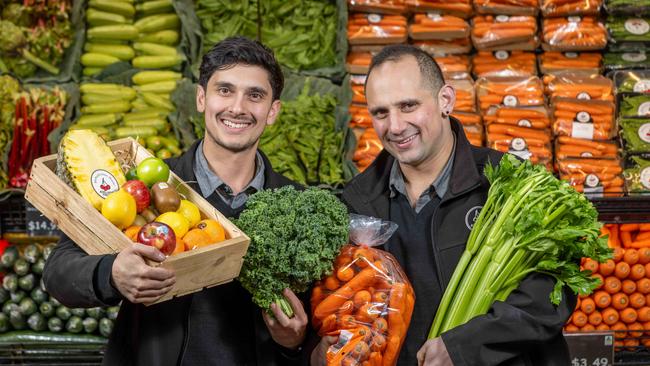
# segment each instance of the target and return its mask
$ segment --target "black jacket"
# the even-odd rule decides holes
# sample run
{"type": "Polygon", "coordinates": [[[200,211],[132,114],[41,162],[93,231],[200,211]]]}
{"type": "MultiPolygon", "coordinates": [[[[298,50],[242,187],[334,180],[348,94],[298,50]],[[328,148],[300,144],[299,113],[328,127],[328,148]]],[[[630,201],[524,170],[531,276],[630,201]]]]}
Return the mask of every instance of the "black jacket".
{"type": "MultiPolygon", "coordinates": [[[[564,366],[569,364],[568,350],[562,334],[562,327],[571,314],[576,302],[576,297],[565,288],[563,302],[557,307],[550,304],[549,295],[554,285],[552,278],[539,274],[530,274],[509,297],[506,302],[496,302],[486,315],[477,317],[465,324],[444,333],[442,337],[455,365],[525,365],[564,366]]],[[[433,215],[432,229],[433,255],[438,278],[431,278],[431,285],[446,288],[463,251],[473,222],[473,216],[486,200],[489,184],[482,172],[488,161],[496,165],[503,154],[490,149],[471,146],[467,140],[459,123],[452,119],[452,129],[456,137],[455,157],[448,190],[433,215]]],[[[389,219],[389,177],[394,158],[384,150],[367,170],[349,183],[342,194],[343,199],[353,212],[365,215],[389,219]]],[[[398,365],[416,365],[415,354],[426,340],[425,335],[418,339],[410,338],[410,343],[403,346],[398,365]]],[[[425,334],[431,324],[412,324],[408,332],[420,327],[418,334],[425,334]]],[[[409,263],[399,263],[406,269],[409,263]]],[[[431,308],[431,320],[436,309],[431,308]]],[[[387,250],[391,251],[393,246],[389,245],[387,250]]],[[[405,256],[395,253],[398,258],[405,256]]]]}
{"type": "MultiPolygon", "coordinates": [[[[189,311],[194,295],[187,295],[147,307],[123,301],[113,332],[110,337],[103,365],[178,365],[186,346],[189,311]]],[[[65,235],[50,256],[45,267],[43,276],[46,288],[61,303],[70,307],[92,307],[118,304],[122,297],[109,283],[112,264],[117,255],[92,256],[87,254],[65,235]]],[[[249,359],[255,358],[258,362],[236,362],[231,366],[254,365],[289,365],[295,362],[292,355],[285,356],[284,350],[272,340],[262,318],[260,309],[251,302],[250,295],[235,281],[227,284],[203,290],[214,292],[231,302],[223,307],[230,313],[224,315],[236,319],[246,319],[254,326],[254,335],[250,334],[253,330],[235,326],[224,332],[225,342],[243,353],[255,352],[255,357],[245,354],[249,359]],[[251,339],[254,336],[254,344],[239,344],[236,339],[251,339]]],[[[200,193],[193,169],[198,141],[182,156],[167,161],[170,169],[195,190],[200,193]]],[[[288,185],[299,187],[289,180],[273,171],[267,158],[262,154],[265,165],[265,188],[276,188],[288,185]]]]}

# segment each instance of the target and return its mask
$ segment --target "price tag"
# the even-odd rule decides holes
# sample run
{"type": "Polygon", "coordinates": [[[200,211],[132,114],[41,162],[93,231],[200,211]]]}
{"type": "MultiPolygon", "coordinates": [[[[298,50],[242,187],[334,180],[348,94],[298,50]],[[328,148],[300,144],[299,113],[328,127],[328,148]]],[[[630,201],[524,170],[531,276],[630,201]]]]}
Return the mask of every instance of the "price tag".
{"type": "Polygon", "coordinates": [[[593,140],[594,134],[594,126],[592,123],[572,122],[572,128],[571,137],[575,138],[579,138],[593,140]]]}
{"type": "Polygon", "coordinates": [[[643,117],[650,116],[650,102],[645,102],[641,104],[638,109],[638,115],[643,117]]]}
{"type": "Polygon", "coordinates": [[[506,60],[510,57],[510,53],[507,51],[504,50],[494,51],[494,56],[499,60],[506,60]]]}
{"type": "Polygon", "coordinates": [[[645,143],[650,143],[650,123],[644,123],[644,124],[640,126],[638,130],[638,134],[642,141],[647,142],[645,143]]]}
{"type": "Polygon", "coordinates": [[[370,23],[380,23],[383,17],[379,14],[374,14],[368,14],[367,18],[370,23]]]}
{"type": "Polygon", "coordinates": [[[527,148],[527,144],[525,140],[517,137],[512,139],[508,152],[521,158],[521,159],[528,160],[531,158],[532,154],[527,148]]]}
{"type": "Polygon", "coordinates": [[[638,81],[637,81],[634,86],[633,88],[634,92],[641,93],[645,93],[650,92],[650,79],[642,79],[638,81]]]}
{"type": "Polygon", "coordinates": [[[26,202],[25,207],[25,212],[26,226],[28,235],[33,236],[60,236],[60,232],[57,228],[52,222],[33,206],[28,202],[26,202]]]}
{"type": "Polygon", "coordinates": [[[513,107],[518,105],[518,100],[516,96],[512,95],[506,95],[503,99],[503,104],[506,106],[513,107]]]}
{"type": "Polygon", "coordinates": [[[589,333],[566,333],[564,336],[567,342],[571,359],[571,366],[608,366],[613,365],[614,354],[613,339],[613,332],[591,332],[589,333]]]}
{"type": "Polygon", "coordinates": [[[624,24],[625,29],[630,33],[637,35],[642,35],[650,31],[650,24],[643,19],[639,18],[634,18],[626,20],[624,24]]]}

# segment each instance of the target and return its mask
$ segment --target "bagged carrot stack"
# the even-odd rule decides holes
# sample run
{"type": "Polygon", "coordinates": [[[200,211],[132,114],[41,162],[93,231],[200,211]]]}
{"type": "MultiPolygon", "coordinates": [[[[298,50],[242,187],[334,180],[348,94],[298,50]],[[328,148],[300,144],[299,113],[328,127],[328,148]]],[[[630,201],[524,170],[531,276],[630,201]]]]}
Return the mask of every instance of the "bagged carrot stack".
{"type": "Polygon", "coordinates": [[[586,72],[592,74],[601,74],[603,55],[599,52],[578,52],[570,51],[566,52],[552,51],[545,51],[539,57],[539,67],[541,72],[545,74],[549,74],[557,72],[570,71],[586,72]]]}
{"type": "Polygon", "coordinates": [[[496,51],[478,51],[473,58],[473,74],[477,77],[487,77],[491,76],[502,77],[516,76],[521,77],[529,77],[537,75],[537,66],[535,53],[526,51],[513,51],[500,50],[496,51]]]}
{"type": "Polygon", "coordinates": [[[531,16],[510,16],[501,14],[499,15],[481,15],[473,17],[472,39],[474,46],[479,50],[491,50],[497,47],[504,49],[518,49],[535,50],[537,43],[537,21],[535,17],[531,16]]]}
{"type": "Polygon", "coordinates": [[[543,49],[546,51],[577,51],[600,50],[606,47],[607,43],[607,32],[604,25],[595,17],[591,16],[570,16],[565,18],[545,18],[543,21],[543,49]]]}
{"type": "Polygon", "coordinates": [[[373,248],[386,242],[397,228],[396,224],[375,218],[352,214],[350,224],[350,240],[353,244],[344,246],[335,261],[333,274],[316,283],[311,298],[311,307],[313,311],[313,324],[319,335],[339,336],[338,342],[329,348],[327,354],[327,366],[360,365],[366,362],[372,365],[395,365],[410,322],[415,299],[414,291],[403,271],[393,256],[386,252],[373,248]]]}

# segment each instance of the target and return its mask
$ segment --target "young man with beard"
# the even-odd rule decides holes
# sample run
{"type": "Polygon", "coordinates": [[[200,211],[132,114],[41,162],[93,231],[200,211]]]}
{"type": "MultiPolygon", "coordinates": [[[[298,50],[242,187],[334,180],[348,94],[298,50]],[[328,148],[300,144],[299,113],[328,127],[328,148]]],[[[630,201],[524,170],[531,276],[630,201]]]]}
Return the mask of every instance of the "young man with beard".
{"type": "MultiPolygon", "coordinates": [[[[145,259],[161,262],[166,258],[155,248],[138,244],[126,248],[116,255],[89,256],[73,242],[64,237],[50,256],[44,271],[44,281],[49,292],[62,303],[71,307],[90,307],[122,303],[103,363],[107,365],[289,365],[298,361],[307,326],[307,317],[301,303],[294,293],[287,289],[284,294],[297,314],[289,320],[278,307],[273,306],[274,317],[269,316],[252,302],[250,294],[236,281],[146,307],[169,291],[175,283],[175,273],[163,268],[154,268],[145,264],[145,259]]],[[[181,156],[168,161],[169,167],[227,217],[237,217],[242,211],[249,196],[258,190],[295,184],[273,171],[268,160],[256,147],[266,126],[274,122],[280,110],[280,97],[284,82],[281,70],[271,50],[259,43],[242,37],[233,37],[218,43],[203,57],[196,97],[198,111],[205,114],[206,135],[181,156]]]]}
{"type": "MultiPolygon", "coordinates": [[[[450,116],[455,102],[455,90],[444,82],[440,69],[428,54],[413,46],[399,45],[386,47],[373,58],[366,82],[366,96],[373,125],[385,148],[369,167],[346,186],[342,196],[351,211],[396,222],[400,226],[384,248],[395,256],[414,287],[416,298],[412,319],[397,365],[443,366],[454,365],[530,365],[557,366],[569,364],[567,347],[562,334],[562,327],[571,314],[576,301],[575,296],[565,287],[563,300],[557,308],[550,302],[549,295],[555,285],[552,277],[536,273],[529,274],[505,302],[496,301],[486,315],[478,316],[432,340],[427,340],[428,333],[443,294],[465,247],[472,225],[487,197],[489,183],[482,173],[487,163],[498,164],[502,154],[494,150],[469,145],[459,122],[450,116]]],[[[332,339],[323,339],[311,354],[312,366],[322,365],[325,352],[332,339]]]]}

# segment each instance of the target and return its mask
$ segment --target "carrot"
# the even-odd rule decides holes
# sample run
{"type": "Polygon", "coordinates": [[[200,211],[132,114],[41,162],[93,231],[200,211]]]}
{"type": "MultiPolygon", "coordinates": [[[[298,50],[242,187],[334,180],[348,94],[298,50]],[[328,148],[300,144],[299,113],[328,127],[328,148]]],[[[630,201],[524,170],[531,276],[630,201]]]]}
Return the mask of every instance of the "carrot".
{"type": "Polygon", "coordinates": [[[648,231],[640,231],[635,238],[635,240],[640,241],[648,239],[650,239],[650,232],[648,231]]]}
{"type": "Polygon", "coordinates": [[[610,241],[607,243],[609,244],[611,243],[610,247],[614,248],[622,246],[621,245],[620,240],[620,236],[619,225],[614,224],[611,228],[610,233],[610,241]]]}
{"type": "Polygon", "coordinates": [[[353,297],[356,292],[369,286],[375,279],[375,271],[371,266],[360,271],[355,277],[324,299],[320,304],[318,304],[314,311],[314,315],[318,318],[322,318],[336,311],[344,302],[353,297]]]}
{"type": "Polygon", "coordinates": [[[620,231],[620,237],[623,247],[628,248],[632,243],[631,233],[628,231],[620,231]]]}
{"type": "Polygon", "coordinates": [[[379,315],[380,311],[375,309],[374,305],[370,303],[366,303],[359,308],[356,314],[356,318],[361,322],[365,323],[372,324],[379,315]]]}
{"type": "Polygon", "coordinates": [[[644,265],[637,263],[631,267],[630,276],[628,277],[634,280],[639,280],[645,277],[646,275],[646,271],[644,265]]]}
{"type": "Polygon", "coordinates": [[[572,318],[572,322],[575,326],[580,327],[582,327],[587,324],[588,320],[588,317],[584,312],[580,311],[576,311],[575,313],[574,311],[572,318]]]}
{"type": "Polygon", "coordinates": [[[606,277],[610,275],[614,272],[615,268],[615,264],[613,260],[611,259],[610,259],[605,262],[599,264],[599,270],[600,274],[606,277]]]}
{"type": "Polygon", "coordinates": [[[387,345],[386,349],[383,355],[383,366],[392,366],[396,363],[398,354],[399,354],[399,350],[401,342],[399,336],[392,336],[388,338],[387,345]]]}
{"type": "Polygon", "coordinates": [[[356,308],[358,308],[365,304],[369,303],[372,300],[370,292],[366,290],[362,290],[354,294],[353,301],[356,308]]]}
{"type": "Polygon", "coordinates": [[[598,291],[594,293],[593,300],[597,307],[603,309],[609,307],[611,303],[611,297],[609,293],[605,291],[598,291]]]}
{"type": "Polygon", "coordinates": [[[613,259],[616,263],[617,262],[621,261],[624,255],[625,251],[626,250],[620,247],[615,247],[613,251],[613,259]]]}
{"type": "MultiPolygon", "coordinates": [[[[610,329],[615,332],[615,338],[625,338],[627,334],[627,325],[621,320],[612,325],[610,325],[610,329]]],[[[619,312],[619,316],[620,318],[620,314],[619,312]]]]}
{"type": "Polygon", "coordinates": [[[626,249],[623,259],[624,261],[630,265],[634,265],[635,264],[639,261],[639,257],[638,252],[636,249],[626,249]]]}
{"type": "Polygon", "coordinates": [[[322,323],[318,331],[319,335],[324,335],[331,332],[336,330],[336,327],[338,323],[337,319],[338,319],[337,315],[333,313],[329,315],[322,320],[322,323]]]}
{"type": "Polygon", "coordinates": [[[599,311],[595,311],[590,314],[589,313],[588,320],[589,324],[593,324],[591,325],[597,326],[601,324],[603,320],[601,313],[599,311]]]}
{"type": "Polygon", "coordinates": [[[622,285],[620,280],[616,277],[612,276],[605,278],[605,284],[603,288],[607,293],[612,294],[618,293],[621,289],[622,285]]]}
{"type": "Polygon", "coordinates": [[[596,330],[595,326],[591,324],[587,324],[579,329],[581,330],[579,331],[584,332],[591,332],[596,330]]]}
{"type": "Polygon", "coordinates": [[[372,329],[381,334],[386,334],[388,330],[388,325],[387,321],[383,318],[379,318],[375,319],[372,326],[372,329]]]}
{"type": "Polygon", "coordinates": [[[382,366],[383,364],[383,358],[381,353],[379,352],[373,352],[370,354],[369,361],[370,359],[371,366],[382,366]]]}
{"type": "Polygon", "coordinates": [[[606,331],[610,330],[610,326],[604,323],[602,323],[597,326],[596,325],[596,330],[599,331],[606,331]]]}
{"type": "Polygon", "coordinates": [[[583,266],[585,270],[588,270],[592,272],[593,273],[597,273],[598,271],[599,266],[598,262],[590,258],[587,258],[583,266]]]}
{"type": "Polygon", "coordinates": [[[612,297],[612,305],[615,309],[620,310],[625,309],[629,304],[629,297],[625,294],[620,292],[615,294],[612,297]]]}
{"type": "Polygon", "coordinates": [[[343,303],[338,310],[337,313],[340,316],[348,315],[352,314],[352,313],[354,309],[355,308],[354,303],[352,300],[348,300],[343,303]]]}
{"type": "Polygon", "coordinates": [[[593,299],[589,298],[585,298],[581,303],[580,309],[586,314],[588,315],[592,313],[596,310],[596,305],[593,299]]]}
{"type": "Polygon", "coordinates": [[[639,337],[643,336],[643,332],[644,328],[642,324],[638,322],[634,322],[628,326],[629,335],[632,337],[639,337]]]}
{"type": "Polygon", "coordinates": [[[629,232],[632,231],[638,231],[639,229],[639,224],[621,224],[620,226],[620,230],[623,231],[629,232]]]}
{"type": "Polygon", "coordinates": [[[627,280],[622,281],[622,292],[629,295],[633,293],[637,290],[637,286],[635,281],[629,279],[625,279],[627,280]]]}
{"type": "Polygon", "coordinates": [[[406,287],[404,283],[396,282],[390,291],[388,313],[388,334],[389,338],[396,336],[401,337],[406,331],[406,327],[401,313],[405,310],[405,296],[406,298],[405,289],[406,287]]]}
{"type": "Polygon", "coordinates": [[[642,231],[650,231],[650,223],[643,223],[639,224],[639,230],[642,231]]]}
{"type": "Polygon", "coordinates": [[[620,279],[624,279],[628,277],[630,273],[630,266],[628,263],[624,262],[620,262],[616,264],[615,272],[615,276],[620,279]]]}
{"type": "Polygon", "coordinates": [[[580,329],[576,326],[572,324],[568,324],[564,329],[565,331],[570,333],[574,332],[578,332],[580,329]]]}
{"type": "Polygon", "coordinates": [[[617,323],[619,319],[619,312],[613,308],[609,307],[605,309],[604,309],[601,314],[602,314],[603,322],[606,324],[611,326],[617,323]]]}
{"type": "Polygon", "coordinates": [[[637,312],[634,308],[628,307],[621,310],[620,310],[619,314],[620,318],[624,323],[629,324],[636,322],[638,316],[637,312]]]}
{"type": "Polygon", "coordinates": [[[327,290],[332,291],[334,291],[339,288],[340,284],[338,280],[334,275],[331,275],[326,278],[324,282],[324,286],[327,290]]]}
{"type": "Polygon", "coordinates": [[[650,292],[650,279],[646,278],[642,278],[636,282],[638,292],[639,292],[643,294],[649,294],[650,292]]]}
{"type": "Polygon", "coordinates": [[[645,248],[650,247],[650,239],[646,239],[644,240],[631,242],[627,245],[630,247],[633,248],[645,248]]]}
{"type": "Polygon", "coordinates": [[[637,309],[641,308],[646,305],[646,300],[644,295],[640,293],[637,292],[629,296],[630,306],[637,309]]]}
{"type": "Polygon", "coordinates": [[[337,270],[336,275],[337,279],[341,281],[342,282],[346,282],[350,280],[354,277],[355,273],[354,269],[350,266],[344,266],[346,267],[342,267],[337,270]]]}

